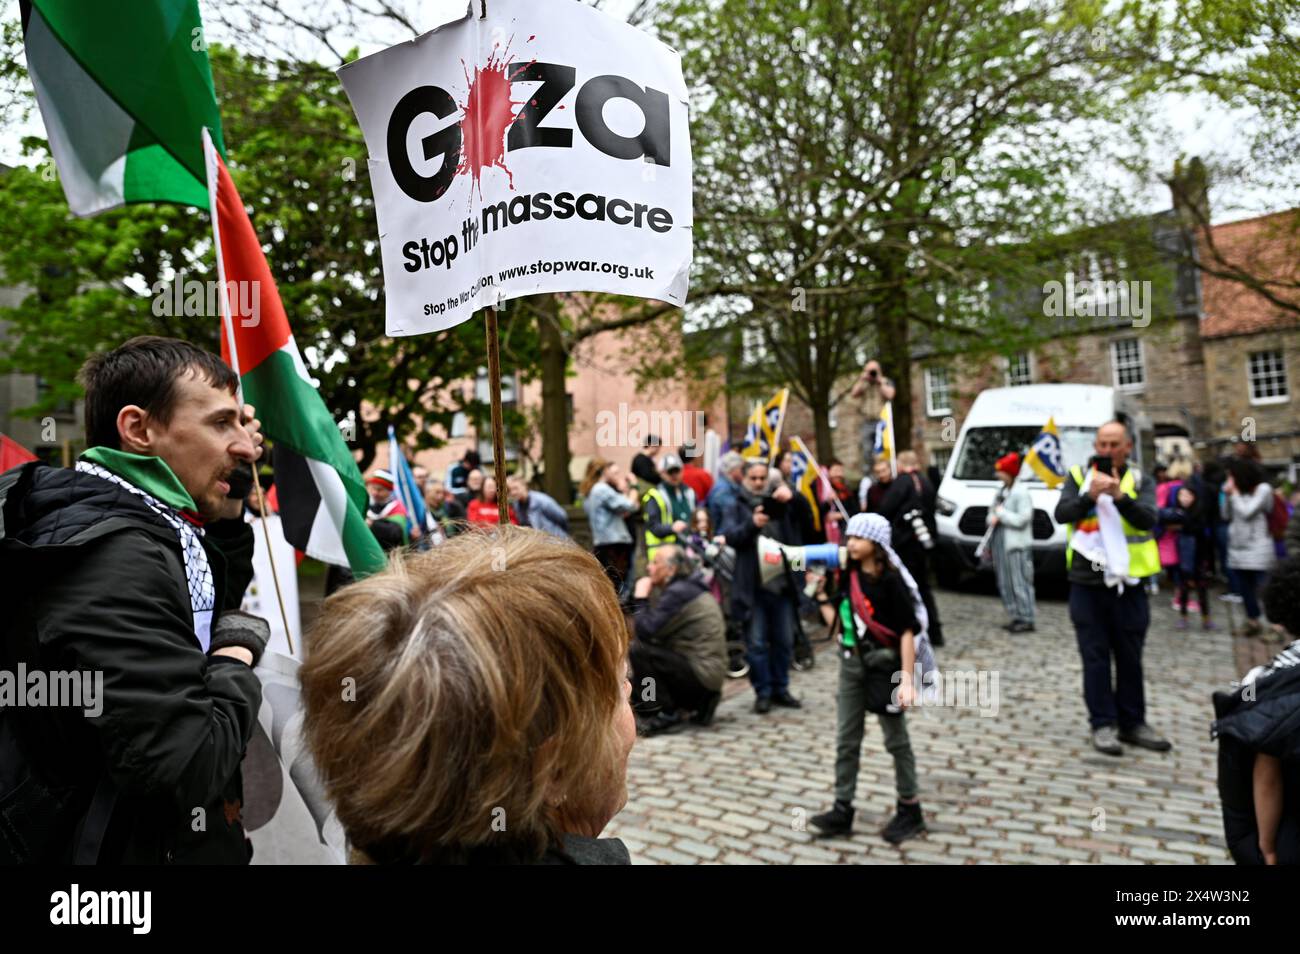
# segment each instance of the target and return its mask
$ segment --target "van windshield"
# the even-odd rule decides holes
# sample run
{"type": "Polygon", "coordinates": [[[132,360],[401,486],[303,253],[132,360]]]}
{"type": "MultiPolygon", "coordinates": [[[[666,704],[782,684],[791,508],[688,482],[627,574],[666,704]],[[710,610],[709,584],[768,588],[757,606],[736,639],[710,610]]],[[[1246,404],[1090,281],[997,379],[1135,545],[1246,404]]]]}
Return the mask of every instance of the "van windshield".
{"type": "MultiPolygon", "coordinates": [[[[961,449],[953,471],[954,478],[964,480],[996,480],[994,464],[1002,456],[1012,451],[1024,454],[1042,429],[1037,426],[972,427],[964,435],[961,449]]],[[[1092,454],[1094,429],[1060,428],[1063,460],[1067,470],[1075,464],[1086,465],[1092,454]]],[[[1021,480],[1042,483],[1031,469],[1025,468],[1021,480]]]]}

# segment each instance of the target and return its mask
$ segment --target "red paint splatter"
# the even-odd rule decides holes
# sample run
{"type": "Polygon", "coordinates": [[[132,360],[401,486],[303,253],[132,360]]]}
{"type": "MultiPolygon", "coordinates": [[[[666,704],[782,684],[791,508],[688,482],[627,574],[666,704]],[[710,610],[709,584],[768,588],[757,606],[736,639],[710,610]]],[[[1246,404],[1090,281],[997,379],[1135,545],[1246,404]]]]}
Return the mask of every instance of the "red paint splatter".
{"type": "Polygon", "coordinates": [[[527,42],[529,42],[533,41],[536,37],[536,35],[530,35],[528,38],[527,42]]]}
{"type": "Polygon", "coordinates": [[[509,56],[508,48],[490,55],[484,68],[475,67],[472,79],[467,72],[468,96],[462,111],[461,127],[463,139],[462,159],[456,173],[470,175],[482,198],[481,177],[486,170],[496,166],[506,172],[513,190],[513,175],[505,163],[505,141],[507,132],[517,116],[516,107],[523,105],[523,101],[513,101],[507,72],[509,56]]]}

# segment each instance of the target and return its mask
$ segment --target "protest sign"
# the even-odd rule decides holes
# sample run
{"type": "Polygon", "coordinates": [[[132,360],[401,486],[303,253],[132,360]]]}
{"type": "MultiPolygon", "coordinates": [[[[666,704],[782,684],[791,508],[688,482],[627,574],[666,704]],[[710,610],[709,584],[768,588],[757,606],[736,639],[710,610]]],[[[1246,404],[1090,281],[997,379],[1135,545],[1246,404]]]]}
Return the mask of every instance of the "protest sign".
{"type": "Polygon", "coordinates": [[[385,280],[387,334],[397,336],[437,331],[467,320],[474,310],[528,294],[573,291],[609,292],[684,304],[691,258],[692,201],[686,91],[678,55],[650,36],[595,9],[566,0],[492,0],[484,18],[476,2],[464,18],[338,70],[367,142],[385,280]]]}

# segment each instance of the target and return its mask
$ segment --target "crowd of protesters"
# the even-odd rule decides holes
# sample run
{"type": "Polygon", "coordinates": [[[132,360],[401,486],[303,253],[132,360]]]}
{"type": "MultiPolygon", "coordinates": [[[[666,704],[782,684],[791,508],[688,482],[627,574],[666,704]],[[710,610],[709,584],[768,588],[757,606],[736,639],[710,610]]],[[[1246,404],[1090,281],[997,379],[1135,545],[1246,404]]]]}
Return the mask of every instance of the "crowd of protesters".
{"type": "MultiPolygon", "coordinates": [[[[876,714],[895,772],[896,810],[880,834],[893,844],[924,833],[918,764],[904,716],[923,696],[942,632],[927,565],[935,534],[935,486],[910,450],[874,463],[871,480],[852,490],[841,463],[832,459],[812,501],[801,493],[788,452],[766,459],[725,452],[713,474],[698,465],[694,446],[667,453],[651,438],[626,473],[609,460],[592,460],[580,488],[592,552],[571,544],[570,511],[514,473],[501,489],[470,451],[441,478],[416,465],[410,475],[425,504],[420,521],[402,503],[392,468],[369,472],[369,529],[391,554],[388,569],[336,589],[324,604],[301,671],[307,745],[360,863],[627,863],[626,847],[599,834],[625,803],[627,761],[634,737],[711,724],[729,675],[748,675],[758,715],[803,705],[790,689],[808,614],[840,647],[833,807],[810,822],[824,836],[851,832],[866,714],[876,714]],[[844,547],[833,573],[796,573],[783,552],[821,542],[844,547]],[[744,644],[743,670],[729,647],[744,644]]],[[[270,638],[266,621],[238,609],[251,577],[252,532],[243,515],[262,441],[254,409],[238,403],[236,376],[216,357],[175,339],[136,338],[84,366],[88,450],[71,470],[26,464],[0,475],[0,556],[18,594],[3,643],[5,665],[104,672],[104,723],[55,706],[15,710],[0,717],[0,862],[247,863],[252,849],[243,829],[241,763],[256,725],[263,689],[253,670],[270,638]]],[[[1300,528],[1246,446],[1218,469],[1182,465],[1148,476],[1129,464],[1132,437],[1118,420],[1098,429],[1093,448],[1108,467],[1070,468],[1055,515],[1071,529],[1070,601],[1095,747],[1114,756],[1124,743],[1164,752],[1171,744],[1147,724],[1142,667],[1150,581],[1167,573],[1181,617],[1197,610],[1209,624],[1207,582],[1218,565],[1245,610],[1244,634],[1261,634],[1264,609],[1280,638],[1295,640],[1300,528]]],[[[1292,642],[1232,697],[1216,702],[1225,826],[1239,862],[1297,861],[1295,752],[1278,750],[1279,727],[1300,705],[1300,643],[1292,642]],[[1244,693],[1277,701],[1272,707],[1244,706],[1244,693]]],[[[990,544],[1012,632],[1034,632],[1034,601],[1017,454],[997,461],[1003,485],[989,510],[990,544]]],[[[859,384],[867,396],[889,385],[870,365],[859,384]]]]}

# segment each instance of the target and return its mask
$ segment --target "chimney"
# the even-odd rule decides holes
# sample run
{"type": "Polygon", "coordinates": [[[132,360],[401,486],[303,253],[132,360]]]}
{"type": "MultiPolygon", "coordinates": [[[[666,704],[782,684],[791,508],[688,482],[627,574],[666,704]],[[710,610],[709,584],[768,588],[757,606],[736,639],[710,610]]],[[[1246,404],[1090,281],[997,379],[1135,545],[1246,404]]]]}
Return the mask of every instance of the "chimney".
{"type": "Polygon", "coordinates": [[[1173,209],[1185,227],[1193,228],[1199,225],[1209,226],[1210,222],[1210,213],[1208,195],[1208,177],[1205,165],[1199,156],[1195,156],[1185,163],[1180,159],[1175,161],[1172,174],[1166,182],[1170,189],[1173,209]]]}

